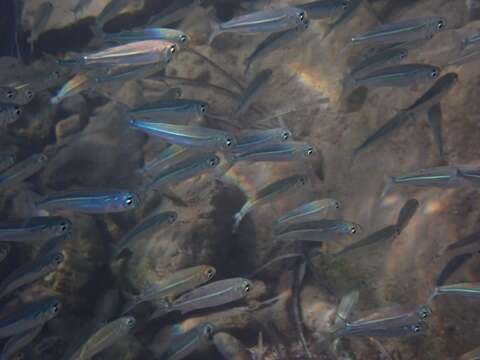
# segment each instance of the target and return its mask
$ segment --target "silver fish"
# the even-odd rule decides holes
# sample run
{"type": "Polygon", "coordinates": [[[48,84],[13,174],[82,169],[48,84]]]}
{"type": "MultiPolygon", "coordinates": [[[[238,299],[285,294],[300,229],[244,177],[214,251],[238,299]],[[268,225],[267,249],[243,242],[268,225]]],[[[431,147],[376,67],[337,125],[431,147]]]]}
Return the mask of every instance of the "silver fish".
{"type": "Polygon", "coordinates": [[[15,163],[16,159],[16,154],[13,152],[1,152],[0,155],[0,172],[2,172],[10,167],[15,163]]]}
{"type": "Polygon", "coordinates": [[[417,322],[417,323],[398,325],[385,326],[376,328],[371,328],[369,327],[365,329],[359,328],[351,328],[351,326],[348,322],[344,329],[337,331],[335,335],[341,337],[345,337],[349,336],[381,338],[403,337],[414,336],[419,335],[426,331],[426,324],[421,322],[417,322]]]}
{"type": "Polygon", "coordinates": [[[242,153],[247,151],[251,151],[257,148],[262,147],[266,145],[280,143],[287,141],[291,138],[292,134],[288,129],[284,128],[272,128],[274,129],[262,130],[248,130],[240,132],[236,137],[237,143],[232,149],[232,153],[242,153]]]}
{"type": "Polygon", "coordinates": [[[266,69],[258,73],[250,83],[243,93],[238,106],[234,113],[234,116],[238,116],[246,112],[251,104],[254,100],[258,94],[258,93],[262,91],[267,84],[271,77],[274,72],[270,69],[266,69]]]}
{"type": "Polygon", "coordinates": [[[5,344],[3,348],[0,356],[0,360],[6,360],[13,359],[15,354],[16,354],[22,349],[28,345],[38,336],[44,326],[40,325],[32,329],[20,334],[12,336],[5,344]]]}
{"type": "Polygon", "coordinates": [[[76,212],[89,213],[93,214],[98,213],[104,213],[121,212],[131,210],[139,206],[140,202],[138,195],[131,191],[118,189],[88,189],[83,190],[58,192],[47,196],[35,202],[36,208],[51,211],[58,211],[67,210],[76,212]]]}
{"type": "Polygon", "coordinates": [[[99,34],[100,38],[104,41],[109,42],[124,43],[133,41],[156,40],[166,40],[174,42],[180,45],[187,45],[189,38],[183,31],[175,29],[167,28],[153,27],[151,28],[147,28],[135,29],[127,31],[123,31],[116,33],[103,33],[99,34]]]}
{"type": "Polygon", "coordinates": [[[196,126],[189,126],[177,125],[155,122],[149,122],[131,119],[129,123],[133,127],[138,129],[148,134],[151,134],[167,142],[188,147],[198,147],[203,149],[220,150],[230,150],[236,143],[236,139],[229,132],[196,126]]]}
{"type": "Polygon", "coordinates": [[[157,299],[161,300],[164,299],[174,298],[181,294],[191,290],[209,281],[215,276],[216,272],[214,267],[207,265],[201,265],[197,266],[186,268],[167,276],[158,283],[148,286],[138,295],[132,295],[124,292],[124,294],[128,300],[124,306],[123,313],[126,313],[139,304],[147,301],[151,301],[157,299]]]}
{"type": "Polygon", "coordinates": [[[20,107],[18,105],[12,104],[0,103],[0,126],[3,127],[16,121],[20,118],[22,112],[20,107]]]}
{"type": "Polygon", "coordinates": [[[164,170],[158,172],[152,180],[147,185],[147,190],[157,189],[161,189],[166,186],[173,183],[177,183],[199,175],[218,167],[220,161],[219,157],[213,154],[201,154],[196,156],[195,155],[184,160],[166,167],[164,170]]]}
{"type": "Polygon", "coordinates": [[[211,343],[212,337],[216,330],[214,325],[207,323],[203,323],[186,332],[175,337],[171,340],[169,348],[162,354],[161,358],[165,360],[180,360],[186,357],[202,346],[211,343]]]}
{"type": "Polygon", "coordinates": [[[130,110],[126,113],[131,117],[137,119],[145,119],[152,120],[161,119],[161,121],[170,122],[180,122],[185,123],[202,118],[208,110],[208,103],[202,101],[187,99],[176,99],[174,100],[165,100],[145,105],[130,110]]]}
{"type": "Polygon", "coordinates": [[[178,145],[171,145],[166,148],[160,152],[160,154],[151,160],[147,162],[144,166],[140,171],[143,175],[151,177],[158,173],[159,170],[163,170],[164,166],[165,166],[174,162],[182,160],[186,157],[190,155],[186,148],[178,145]]]}
{"type": "Polygon", "coordinates": [[[113,256],[116,257],[120,256],[125,250],[129,248],[136,239],[143,236],[148,233],[154,230],[156,231],[164,225],[172,224],[176,221],[177,217],[177,213],[173,211],[167,211],[152,216],[147,219],[136,226],[125,234],[116,246],[113,256]]]}
{"type": "Polygon", "coordinates": [[[14,101],[12,102],[18,105],[25,105],[31,102],[35,96],[35,92],[34,89],[33,89],[28,86],[27,86],[20,84],[21,85],[15,87],[17,94],[14,101]]]}
{"type": "Polygon", "coordinates": [[[120,309],[120,292],[118,288],[110,288],[104,292],[96,303],[94,313],[94,326],[98,327],[106,325],[109,322],[117,315],[120,309]]]}
{"type": "Polygon", "coordinates": [[[105,325],[95,332],[70,358],[70,360],[86,360],[91,358],[95,355],[114,344],[129,334],[130,331],[134,328],[136,321],[134,317],[126,316],[117,319],[105,325]]]}
{"type": "Polygon", "coordinates": [[[0,188],[4,189],[10,187],[19,183],[27,179],[42,169],[46,164],[48,160],[47,156],[43,154],[35,154],[14,165],[2,173],[0,175],[0,188]]]}
{"type": "Polygon", "coordinates": [[[249,280],[242,278],[231,278],[229,279],[221,280],[207,284],[183,294],[172,302],[165,306],[160,308],[152,315],[150,319],[153,319],[172,311],[180,311],[182,315],[195,310],[215,307],[237,301],[245,298],[252,288],[252,284],[249,280]]]}
{"type": "Polygon", "coordinates": [[[39,241],[48,239],[52,237],[68,233],[71,231],[72,224],[69,219],[61,217],[53,217],[43,216],[5,222],[0,223],[0,241],[17,242],[39,241]]]}
{"type": "Polygon", "coordinates": [[[124,9],[131,1],[127,0],[111,0],[102,10],[95,18],[96,26],[101,30],[104,26],[104,25],[124,9]]]}
{"type": "Polygon", "coordinates": [[[309,19],[313,19],[315,20],[329,18],[333,17],[345,12],[349,9],[350,5],[350,0],[319,0],[308,3],[297,5],[297,7],[302,9],[306,11],[308,15],[309,19]]]}
{"type": "Polygon", "coordinates": [[[47,298],[45,299],[39,300],[20,307],[20,308],[11,312],[0,320],[0,338],[5,338],[26,332],[43,324],[57,316],[59,312],[61,304],[56,298],[47,298]]]}
{"type": "Polygon", "coordinates": [[[174,42],[162,40],[147,40],[145,41],[140,41],[127,43],[89,54],[82,55],[76,58],[70,59],[57,60],[59,65],[80,66],[84,66],[99,65],[104,66],[133,65],[137,66],[161,63],[165,64],[171,61],[173,55],[177,50],[177,46],[174,42]]]}
{"type": "Polygon", "coordinates": [[[354,15],[360,4],[364,3],[363,2],[362,0],[349,0],[348,5],[337,19],[331,24],[330,24],[323,35],[322,39],[327,37],[331,32],[347,23],[349,21],[353,18],[354,15]]]}
{"type": "Polygon", "coordinates": [[[389,241],[393,239],[399,235],[401,230],[395,225],[390,225],[385,227],[350,245],[348,245],[336,254],[336,256],[340,256],[345,254],[349,252],[363,247],[382,242],[389,241]]]}
{"type": "Polygon", "coordinates": [[[0,243],[0,263],[4,261],[9,254],[11,249],[11,246],[8,244],[4,243],[0,243]]]}
{"type": "Polygon", "coordinates": [[[454,256],[452,259],[451,258],[448,262],[443,268],[437,277],[435,285],[437,286],[443,286],[450,276],[454,273],[474,255],[473,253],[465,253],[454,256]]]}
{"type": "Polygon", "coordinates": [[[356,76],[353,77],[352,82],[355,87],[365,86],[369,88],[384,87],[402,87],[416,85],[430,82],[437,79],[440,73],[440,68],[432,65],[418,64],[409,64],[405,65],[401,65],[393,66],[373,71],[367,74],[356,76]]]}
{"type": "Polygon", "coordinates": [[[225,332],[218,332],[213,335],[213,343],[218,351],[223,357],[224,359],[235,360],[251,360],[252,356],[246,347],[235,337],[225,332]]]}
{"type": "Polygon", "coordinates": [[[310,219],[313,217],[319,217],[320,214],[324,214],[328,211],[332,209],[340,209],[340,204],[338,200],[329,198],[326,198],[306,203],[300,206],[289,211],[277,219],[274,223],[274,230],[278,230],[280,227],[306,219],[310,219]]]}
{"type": "Polygon", "coordinates": [[[51,16],[54,10],[53,4],[47,1],[41,4],[35,13],[33,18],[32,25],[31,33],[29,38],[27,39],[30,44],[30,52],[32,55],[34,48],[34,44],[37,40],[39,35],[45,28],[48,23],[51,16]]]}
{"type": "Polygon", "coordinates": [[[458,167],[450,166],[443,166],[434,168],[424,169],[397,176],[385,176],[385,185],[382,193],[382,197],[386,195],[390,191],[392,187],[399,185],[407,185],[425,187],[434,187],[447,188],[460,186],[465,184],[465,180],[460,175],[458,167]]]}
{"type": "Polygon", "coordinates": [[[245,161],[250,162],[266,161],[270,162],[279,161],[291,161],[311,158],[315,151],[314,148],[310,145],[306,143],[296,142],[287,142],[279,144],[270,144],[240,153],[233,156],[231,160],[235,162],[245,161]]]}
{"type": "Polygon", "coordinates": [[[236,232],[240,223],[245,216],[256,207],[262,204],[276,199],[279,197],[284,195],[297,188],[302,188],[308,183],[308,176],[301,174],[297,174],[282,179],[268,185],[256,193],[251,199],[247,200],[240,210],[234,215],[234,219],[233,232],[236,232]]]}
{"type": "Polygon", "coordinates": [[[394,47],[396,48],[387,49],[379,52],[367,57],[362,61],[353,67],[350,73],[345,81],[347,83],[356,76],[360,74],[375,68],[385,67],[395,65],[400,62],[407,58],[408,54],[408,50],[404,48],[398,48],[394,47]]]}
{"type": "Polygon", "coordinates": [[[406,20],[389,24],[382,25],[368,32],[352,37],[351,41],[353,44],[384,45],[409,42],[426,39],[431,39],[436,33],[445,29],[447,24],[444,18],[436,16],[432,16],[428,17],[424,17],[406,20]]]}
{"type": "Polygon", "coordinates": [[[400,232],[407,226],[411,219],[415,214],[419,206],[419,201],[413,198],[407,201],[402,207],[397,218],[396,226],[400,232]]]}
{"type": "Polygon", "coordinates": [[[212,30],[208,41],[209,45],[220,33],[231,32],[246,34],[253,34],[261,32],[276,32],[291,29],[307,22],[308,21],[307,14],[304,10],[293,7],[285,7],[274,9],[255,12],[237,17],[223,23],[212,23],[212,30]]]}
{"type": "Polygon", "coordinates": [[[320,220],[297,223],[290,225],[274,234],[276,239],[282,241],[328,241],[334,239],[338,239],[339,236],[354,236],[360,233],[361,229],[360,225],[344,220],[337,220],[324,219],[320,220]]]}
{"type": "Polygon", "coordinates": [[[480,297],[480,283],[475,282],[473,283],[459,283],[447,285],[437,286],[431,296],[431,300],[432,299],[440,295],[458,295],[468,297],[480,297]]]}
{"type": "Polygon", "coordinates": [[[149,19],[148,24],[153,24],[158,26],[162,26],[176,22],[183,19],[186,15],[192,12],[196,7],[200,5],[201,0],[178,0],[173,2],[166,8],[161,12],[153,16],[149,19]]]}
{"type": "Polygon", "coordinates": [[[42,278],[54,271],[63,263],[64,257],[62,253],[58,252],[59,253],[49,254],[43,257],[38,258],[20,267],[7,276],[0,284],[0,299],[10,294],[19,288],[42,278]]]}
{"type": "Polygon", "coordinates": [[[17,91],[14,87],[8,86],[0,86],[0,103],[10,103],[14,101],[17,95],[17,91]]]}
{"type": "Polygon", "coordinates": [[[284,48],[289,44],[298,38],[309,26],[309,21],[307,20],[296,27],[269,35],[265,40],[261,42],[249,56],[249,57],[244,60],[245,67],[245,73],[248,72],[253,62],[257,60],[266,56],[276,50],[284,48]]]}

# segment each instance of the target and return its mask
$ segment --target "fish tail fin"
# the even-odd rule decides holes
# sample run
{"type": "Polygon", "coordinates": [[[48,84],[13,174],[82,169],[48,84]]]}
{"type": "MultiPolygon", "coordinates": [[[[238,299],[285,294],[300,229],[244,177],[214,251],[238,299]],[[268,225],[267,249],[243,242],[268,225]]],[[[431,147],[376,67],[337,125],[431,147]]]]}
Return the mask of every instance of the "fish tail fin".
{"type": "Polygon", "coordinates": [[[388,193],[392,187],[393,185],[393,177],[386,175],[384,175],[384,183],[385,183],[384,187],[382,191],[381,198],[384,198],[388,193]]]}
{"type": "Polygon", "coordinates": [[[352,42],[348,42],[340,51],[338,55],[340,56],[344,54],[352,45],[352,42]]]}
{"type": "Polygon", "coordinates": [[[439,295],[438,287],[435,287],[434,290],[430,296],[428,300],[428,303],[431,303],[437,295],[439,295]]]}
{"type": "Polygon", "coordinates": [[[219,34],[221,30],[220,29],[220,25],[217,21],[212,18],[213,19],[209,19],[210,31],[209,37],[208,40],[208,45],[211,45],[213,41],[219,34]]]}
{"type": "Polygon", "coordinates": [[[150,321],[157,318],[164,316],[169,313],[171,309],[167,302],[164,306],[157,308],[154,312],[148,319],[150,321]]]}
{"type": "Polygon", "coordinates": [[[124,299],[124,304],[122,310],[122,315],[126,314],[127,313],[132,310],[135,306],[139,304],[139,296],[130,293],[126,291],[122,291],[122,295],[124,299]]]}
{"type": "Polygon", "coordinates": [[[250,202],[246,201],[248,202],[234,215],[234,223],[232,231],[232,233],[236,233],[241,222],[249,210],[250,208],[250,202]]]}
{"type": "Polygon", "coordinates": [[[244,71],[244,75],[245,77],[248,73],[252,64],[252,60],[251,57],[249,57],[244,60],[245,69],[244,71]]]}

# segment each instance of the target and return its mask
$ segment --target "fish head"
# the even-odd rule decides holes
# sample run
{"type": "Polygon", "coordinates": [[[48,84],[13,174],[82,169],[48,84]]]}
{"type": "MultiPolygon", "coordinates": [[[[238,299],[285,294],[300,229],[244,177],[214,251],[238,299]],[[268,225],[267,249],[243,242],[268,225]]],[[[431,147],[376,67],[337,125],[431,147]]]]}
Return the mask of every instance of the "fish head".
{"type": "Polygon", "coordinates": [[[136,323],[136,319],[132,316],[126,316],[121,319],[122,324],[128,329],[131,329],[135,327],[136,323]]]}
{"type": "Polygon", "coordinates": [[[399,61],[401,61],[407,58],[408,56],[408,49],[398,49],[398,52],[397,57],[399,61]]]}
{"type": "Polygon", "coordinates": [[[177,36],[177,41],[179,44],[186,45],[189,41],[190,39],[188,35],[184,33],[182,33],[177,36]]]}
{"type": "Polygon", "coordinates": [[[41,308],[37,314],[37,316],[39,316],[47,319],[51,319],[55,317],[59,314],[61,308],[61,304],[59,300],[55,298],[51,298],[46,301],[41,308]]]}
{"type": "Polygon", "coordinates": [[[416,312],[418,316],[421,320],[425,320],[429,318],[431,316],[432,312],[432,311],[429,306],[423,305],[422,305],[417,308],[416,312]]]}
{"type": "Polygon", "coordinates": [[[429,78],[432,80],[437,80],[441,72],[441,69],[438,67],[433,65],[426,68],[424,74],[429,78]]]}
{"type": "Polygon", "coordinates": [[[216,270],[214,267],[206,265],[202,265],[201,268],[201,275],[204,280],[207,281],[211,280],[215,275],[216,274],[216,270]]]}
{"type": "Polygon", "coordinates": [[[288,141],[292,136],[292,135],[291,131],[286,128],[279,128],[274,130],[275,132],[274,139],[275,137],[277,141],[282,142],[288,141]]]}
{"type": "Polygon", "coordinates": [[[65,259],[63,253],[59,251],[53,254],[52,253],[51,260],[51,265],[55,267],[59,266],[64,260],[65,259]]]}
{"type": "Polygon", "coordinates": [[[140,200],[137,194],[133,193],[135,192],[125,191],[127,192],[123,192],[120,196],[116,197],[116,199],[119,203],[120,207],[124,209],[132,209],[136,207],[140,204],[140,200]]]}
{"type": "Polygon", "coordinates": [[[200,335],[203,339],[207,340],[211,340],[216,330],[215,326],[213,324],[209,323],[204,323],[206,324],[203,324],[198,327],[200,335]]]}
{"type": "Polygon", "coordinates": [[[297,25],[305,27],[305,26],[308,27],[309,20],[308,17],[307,12],[302,9],[298,9],[295,9],[295,14],[297,25]]]}
{"type": "Polygon", "coordinates": [[[229,150],[234,147],[237,143],[237,142],[233,135],[229,134],[225,134],[227,135],[221,136],[218,139],[220,146],[226,150],[229,150]]]}
{"type": "Polygon", "coordinates": [[[426,324],[422,322],[419,322],[419,323],[408,325],[406,325],[406,329],[405,329],[413,335],[417,335],[422,333],[426,331],[427,329],[426,324]]]}
{"type": "Polygon", "coordinates": [[[302,187],[308,184],[309,182],[309,178],[305,175],[299,175],[297,178],[297,180],[295,186],[298,187],[302,187]]]}
{"type": "Polygon", "coordinates": [[[441,17],[432,17],[431,21],[431,25],[434,32],[439,32],[447,28],[447,22],[445,18],[441,17]]]}
{"type": "Polygon", "coordinates": [[[314,147],[309,144],[304,144],[302,147],[302,154],[303,154],[305,158],[309,158],[313,156],[315,152],[315,151],[314,147]]]}
{"type": "Polygon", "coordinates": [[[45,165],[48,160],[48,157],[44,154],[38,154],[34,156],[34,162],[40,165],[45,165]]]}
{"type": "Polygon", "coordinates": [[[3,91],[3,95],[6,100],[10,100],[10,101],[14,99],[17,95],[17,91],[13,88],[5,88],[3,91]]]}
{"type": "Polygon", "coordinates": [[[207,102],[204,102],[200,101],[195,104],[196,111],[198,115],[198,116],[202,116],[206,114],[208,110],[209,106],[207,102]]]}
{"type": "Polygon", "coordinates": [[[360,225],[352,222],[345,222],[344,227],[344,229],[346,233],[352,235],[350,236],[354,236],[358,234],[362,231],[362,229],[360,225]]]}
{"type": "Polygon", "coordinates": [[[10,111],[11,114],[10,119],[10,123],[13,122],[14,122],[19,119],[22,113],[21,107],[17,105],[13,105],[10,111]]]}
{"type": "Polygon", "coordinates": [[[213,168],[217,167],[220,162],[220,158],[219,157],[215,155],[212,155],[205,158],[205,166],[208,168],[213,168]]]}
{"type": "Polygon", "coordinates": [[[32,89],[26,88],[24,89],[22,89],[19,93],[19,97],[20,101],[19,102],[23,105],[27,104],[28,103],[32,100],[35,95],[35,93],[32,89]]]}
{"type": "Polygon", "coordinates": [[[65,234],[70,232],[72,227],[72,223],[69,219],[61,217],[57,218],[56,218],[48,228],[52,234],[56,236],[59,235],[65,234]]]}
{"type": "Polygon", "coordinates": [[[165,213],[167,219],[167,223],[172,224],[176,221],[178,216],[176,212],[172,211],[169,211],[165,213]]]}
{"type": "Polygon", "coordinates": [[[253,285],[252,282],[247,279],[240,279],[240,280],[236,288],[237,292],[242,296],[240,297],[245,297],[249,294],[251,290],[253,285]]]}

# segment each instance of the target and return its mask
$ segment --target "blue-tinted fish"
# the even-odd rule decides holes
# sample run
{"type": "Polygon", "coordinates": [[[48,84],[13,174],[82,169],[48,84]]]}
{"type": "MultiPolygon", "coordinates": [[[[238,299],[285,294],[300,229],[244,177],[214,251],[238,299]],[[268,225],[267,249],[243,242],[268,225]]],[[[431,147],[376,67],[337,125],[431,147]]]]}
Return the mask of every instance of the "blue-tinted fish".
{"type": "Polygon", "coordinates": [[[129,123],[133,127],[138,129],[144,132],[155,136],[167,142],[188,147],[198,147],[203,149],[220,150],[229,150],[236,144],[236,140],[233,135],[227,132],[219,130],[195,126],[190,126],[176,125],[157,122],[149,122],[131,119],[129,123]]]}
{"type": "Polygon", "coordinates": [[[153,16],[149,19],[148,24],[154,24],[152,25],[162,26],[176,22],[182,20],[185,16],[193,11],[196,7],[200,5],[201,0],[176,0],[159,13],[153,16]]]}
{"type": "Polygon", "coordinates": [[[208,41],[209,45],[220,33],[231,32],[245,34],[253,34],[261,32],[276,32],[290,29],[307,22],[308,21],[307,14],[304,10],[293,7],[285,7],[281,8],[260,11],[251,13],[237,17],[223,23],[212,23],[212,30],[208,41]]]}
{"type": "Polygon", "coordinates": [[[179,162],[166,167],[166,168],[158,172],[147,185],[147,190],[157,189],[161,190],[168,185],[175,183],[175,184],[188,179],[202,174],[218,167],[220,161],[219,157],[214,154],[201,154],[199,155],[194,155],[179,162]]]}
{"type": "Polygon", "coordinates": [[[130,247],[133,242],[139,237],[143,236],[147,233],[152,231],[156,231],[160,228],[165,225],[173,224],[177,218],[177,213],[173,211],[167,211],[152,216],[148,218],[126,233],[115,247],[114,257],[120,256],[124,251],[130,247]]]}
{"type": "Polygon", "coordinates": [[[313,147],[307,143],[295,142],[283,142],[285,143],[274,144],[270,144],[240,153],[234,155],[231,160],[235,162],[245,161],[249,162],[268,161],[266,162],[283,161],[291,161],[311,158],[315,151],[313,147]]]}
{"type": "Polygon", "coordinates": [[[242,153],[247,151],[251,151],[257,148],[262,147],[266,145],[280,143],[287,141],[291,138],[292,134],[288,129],[284,128],[272,128],[274,129],[262,130],[249,130],[243,131],[236,135],[237,144],[232,148],[232,153],[242,153]]]}
{"type": "Polygon", "coordinates": [[[68,359],[73,360],[85,360],[90,359],[95,355],[119,341],[121,341],[123,337],[127,336],[136,324],[135,318],[131,316],[125,316],[117,319],[107,324],[102,327],[89,337],[89,339],[68,359]]]}
{"type": "Polygon", "coordinates": [[[322,19],[330,18],[338,15],[345,12],[349,9],[350,5],[350,0],[319,0],[308,3],[296,5],[297,7],[302,9],[306,11],[308,15],[309,19],[315,20],[322,19]]]}
{"type": "Polygon", "coordinates": [[[307,219],[311,219],[313,217],[318,217],[322,214],[323,215],[328,211],[332,209],[339,209],[340,205],[339,201],[335,199],[326,198],[306,203],[300,206],[289,211],[283,215],[274,222],[274,229],[278,229],[283,226],[289,224],[307,219]]]}
{"type": "Polygon", "coordinates": [[[36,208],[51,211],[60,211],[64,210],[85,213],[104,213],[121,212],[131,210],[139,206],[140,202],[138,195],[131,191],[119,189],[87,189],[83,190],[76,190],[59,192],[47,196],[35,202],[36,208]]]}
{"type": "Polygon", "coordinates": [[[160,154],[151,160],[147,162],[141,170],[141,173],[147,176],[153,176],[161,170],[168,164],[184,159],[187,156],[189,156],[189,153],[186,148],[178,145],[171,145],[166,148],[160,152],[160,154]]]}
{"type": "Polygon", "coordinates": [[[47,156],[43,154],[35,154],[14,165],[5,171],[0,174],[0,189],[4,189],[10,187],[19,183],[27,179],[42,169],[46,164],[48,160],[47,156]]]}
{"type": "Polygon", "coordinates": [[[0,223],[0,241],[18,242],[39,241],[48,239],[52,237],[68,233],[70,232],[72,224],[70,220],[62,217],[51,217],[46,216],[42,217],[35,217],[24,219],[5,222],[0,223]]]}
{"type": "Polygon", "coordinates": [[[242,114],[247,111],[249,107],[255,99],[257,97],[258,93],[262,91],[269,81],[273,74],[273,71],[270,69],[265,69],[256,75],[245,90],[243,94],[239,104],[234,113],[234,116],[238,116],[242,114]]]}
{"type": "MultiPolygon", "coordinates": [[[[70,74],[71,69],[55,65],[50,69],[37,75],[26,77],[12,84],[18,93],[17,98],[12,102],[20,105],[24,105],[32,100],[34,94],[60,85],[66,80],[70,74]]],[[[51,57],[51,62],[56,62],[55,58],[51,57]]]]}
{"type": "Polygon", "coordinates": [[[234,221],[233,232],[236,232],[240,223],[245,216],[256,207],[267,202],[274,200],[281,196],[291,193],[292,190],[305,187],[308,181],[307,176],[302,174],[296,174],[274,182],[268,185],[254,194],[252,198],[247,200],[240,210],[234,215],[234,221]]]}
{"type": "Polygon", "coordinates": [[[353,67],[350,73],[345,81],[347,83],[356,76],[367,71],[371,70],[375,68],[385,67],[395,65],[407,58],[408,54],[408,50],[404,48],[398,48],[394,47],[396,48],[391,48],[375,53],[372,55],[367,57],[353,67]]]}
{"type": "Polygon", "coordinates": [[[468,297],[473,297],[475,298],[480,296],[480,283],[475,282],[473,283],[459,283],[447,285],[437,286],[431,296],[431,300],[432,299],[440,295],[456,295],[468,297]]]}
{"type": "Polygon", "coordinates": [[[146,28],[136,29],[114,33],[101,33],[100,36],[103,41],[109,42],[124,43],[133,41],[156,40],[166,40],[174,42],[181,45],[187,45],[189,38],[183,31],[175,29],[167,28],[153,27],[151,28],[146,28]]]}
{"type": "Polygon", "coordinates": [[[0,320],[0,337],[1,339],[20,334],[42,325],[57,316],[60,310],[61,303],[55,298],[47,298],[25,305],[21,305],[21,307],[10,312],[0,320]]]}
{"type": "Polygon", "coordinates": [[[14,104],[0,103],[0,127],[3,127],[16,121],[20,118],[22,112],[20,107],[19,106],[14,104]]]}
{"type": "Polygon", "coordinates": [[[358,235],[361,231],[361,226],[350,221],[340,220],[321,219],[323,220],[309,221],[292,224],[279,230],[274,234],[276,239],[282,241],[320,241],[318,242],[333,240],[337,239],[342,236],[353,236],[358,235]]]}
{"type": "Polygon", "coordinates": [[[64,255],[60,252],[50,254],[37,258],[32,261],[21,266],[8,275],[0,284],[0,299],[10,294],[19,288],[25,285],[30,284],[44,277],[58,268],[64,262],[64,255]]]}
{"type": "Polygon", "coordinates": [[[179,360],[184,358],[191,354],[197,349],[210,343],[213,335],[216,331],[215,326],[209,323],[204,323],[197,326],[190,330],[171,339],[168,349],[162,354],[161,358],[167,360],[179,360]]]}
{"type": "Polygon", "coordinates": [[[131,117],[137,119],[158,120],[168,122],[180,122],[185,123],[202,118],[208,110],[208,102],[189,99],[176,99],[174,100],[165,100],[145,105],[130,110],[126,113],[131,117]]]}
{"type": "Polygon", "coordinates": [[[0,172],[2,172],[10,167],[15,163],[16,159],[16,154],[13,152],[1,152],[0,155],[0,172]]]}
{"type": "Polygon", "coordinates": [[[353,77],[352,82],[353,86],[357,87],[364,86],[369,88],[384,87],[400,87],[417,85],[430,82],[437,79],[441,71],[439,67],[431,65],[419,64],[408,64],[404,65],[398,65],[376,70],[366,74],[362,74],[353,77]]]}
{"type": "Polygon", "coordinates": [[[389,24],[382,25],[368,32],[354,36],[350,41],[354,44],[385,45],[403,43],[426,39],[430,39],[437,33],[445,29],[447,24],[444,18],[436,16],[432,16],[426,17],[405,20],[389,24]]]}
{"type": "Polygon", "coordinates": [[[0,356],[0,360],[17,359],[13,356],[21,350],[32,342],[40,333],[43,327],[44,326],[40,325],[23,333],[21,333],[13,336],[7,341],[3,347],[2,352],[0,356]]]}

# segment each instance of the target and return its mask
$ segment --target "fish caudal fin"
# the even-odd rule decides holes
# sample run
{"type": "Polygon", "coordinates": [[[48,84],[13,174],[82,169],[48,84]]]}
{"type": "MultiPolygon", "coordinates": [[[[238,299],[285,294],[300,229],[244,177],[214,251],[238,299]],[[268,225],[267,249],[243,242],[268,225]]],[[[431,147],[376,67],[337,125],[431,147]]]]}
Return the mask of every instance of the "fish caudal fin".
{"type": "Polygon", "coordinates": [[[210,34],[208,40],[208,45],[211,45],[213,41],[220,33],[221,32],[220,25],[218,22],[212,19],[211,18],[209,22],[210,24],[210,34]]]}
{"type": "Polygon", "coordinates": [[[140,303],[140,299],[139,296],[129,293],[125,291],[122,291],[122,295],[124,299],[125,302],[122,309],[122,315],[127,313],[133,309],[134,307],[140,303]]]}
{"type": "Polygon", "coordinates": [[[394,182],[393,177],[386,175],[384,175],[384,183],[385,183],[384,187],[382,191],[381,198],[385,197],[391,189],[393,186],[394,182]]]}

